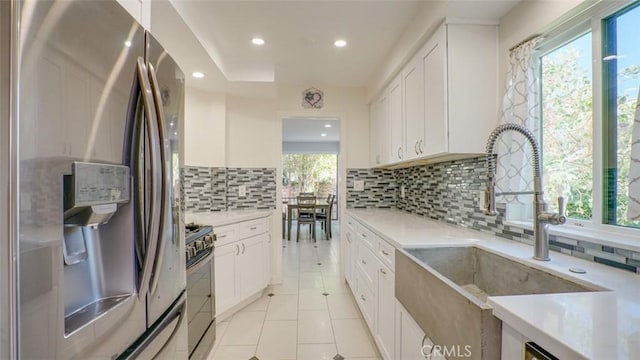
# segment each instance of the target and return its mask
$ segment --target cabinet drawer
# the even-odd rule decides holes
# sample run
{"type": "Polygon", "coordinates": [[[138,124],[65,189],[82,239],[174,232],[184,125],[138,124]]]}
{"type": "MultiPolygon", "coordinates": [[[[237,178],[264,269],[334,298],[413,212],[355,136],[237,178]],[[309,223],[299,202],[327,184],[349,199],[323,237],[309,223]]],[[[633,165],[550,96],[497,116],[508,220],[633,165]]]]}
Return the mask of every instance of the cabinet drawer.
{"type": "Polygon", "coordinates": [[[377,254],[384,264],[388,266],[392,271],[395,271],[395,248],[384,240],[380,239],[378,241],[378,250],[377,254]]]}
{"type": "Polygon", "coordinates": [[[216,236],[216,241],[215,246],[218,247],[237,241],[239,239],[238,234],[237,227],[236,223],[231,225],[227,225],[215,227],[213,232],[216,236]]]}
{"type": "Polygon", "coordinates": [[[239,238],[242,239],[250,237],[261,234],[268,231],[268,227],[266,218],[259,219],[243,222],[238,224],[238,228],[239,238]]]}
{"type": "Polygon", "coordinates": [[[375,294],[375,290],[377,287],[377,270],[378,270],[376,257],[372,251],[368,247],[360,245],[358,248],[357,267],[360,268],[363,274],[363,282],[358,281],[358,286],[365,285],[369,287],[375,294]]]}
{"type": "Polygon", "coordinates": [[[356,231],[360,239],[362,244],[363,244],[373,251],[377,251],[377,242],[379,238],[370,231],[360,224],[358,224],[357,228],[356,226],[356,231]]]}

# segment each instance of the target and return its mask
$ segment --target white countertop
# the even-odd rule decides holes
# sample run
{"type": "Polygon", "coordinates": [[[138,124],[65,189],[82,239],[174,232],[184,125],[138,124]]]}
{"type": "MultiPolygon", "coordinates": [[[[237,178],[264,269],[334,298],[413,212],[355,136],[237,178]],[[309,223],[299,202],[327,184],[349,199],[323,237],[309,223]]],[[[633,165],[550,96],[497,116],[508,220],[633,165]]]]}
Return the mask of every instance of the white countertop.
{"type": "Polygon", "coordinates": [[[638,359],[640,352],[640,275],[551,251],[551,261],[543,262],[531,259],[533,250],[531,246],[462,227],[428,219],[398,210],[378,209],[348,209],[348,214],[365,225],[368,229],[398,248],[472,245],[581,284],[610,291],[583,293],[527,295],[490,297],[488,302],[493,308],[493,314],[528,338],[562,359],[638,359]],[[568,271],[572,266],[587,270],[587,274],[575,274],[568,271]]]}
{"type": "Polygon", "coordinates": [[[272,213],[272,210],[230,210],[232,211],[208,212],[185,212],[185,223],[196,223],[202,225],[221,226],[260,218],[268,216],[272,213]]]}

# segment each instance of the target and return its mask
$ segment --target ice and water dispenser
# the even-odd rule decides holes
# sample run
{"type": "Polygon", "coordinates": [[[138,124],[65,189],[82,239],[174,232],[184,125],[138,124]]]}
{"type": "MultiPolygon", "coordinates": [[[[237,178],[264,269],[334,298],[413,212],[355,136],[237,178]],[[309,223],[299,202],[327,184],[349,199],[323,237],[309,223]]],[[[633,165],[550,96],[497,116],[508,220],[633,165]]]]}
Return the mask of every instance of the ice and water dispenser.
{"type": "Polygon", "coordinates": [[[115,306],[120,302],[135,293],[135,283],[133,207],[131,203],[131,180],[128,167],[117,165],[80,162],[73,162],[71,175],[64,175],[64,239],[63,243],[65,303],[65,335],[68,336],[115,306]]]}

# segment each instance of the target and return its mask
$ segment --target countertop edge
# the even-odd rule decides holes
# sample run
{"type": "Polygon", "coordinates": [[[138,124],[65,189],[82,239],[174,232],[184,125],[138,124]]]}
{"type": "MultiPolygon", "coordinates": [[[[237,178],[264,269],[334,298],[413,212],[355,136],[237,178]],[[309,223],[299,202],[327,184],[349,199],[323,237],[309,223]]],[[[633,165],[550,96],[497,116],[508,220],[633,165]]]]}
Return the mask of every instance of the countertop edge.
{"type": "Polygon", "coordinates": [[[227,225],[267,217],[272,214],[273,210],[256,210],[254,211],[232,211],[210,212],[191,212],[189,213],[185,212],[185,223],[195,222],[204,225],[209,225],[214,227],[227,225]]]}

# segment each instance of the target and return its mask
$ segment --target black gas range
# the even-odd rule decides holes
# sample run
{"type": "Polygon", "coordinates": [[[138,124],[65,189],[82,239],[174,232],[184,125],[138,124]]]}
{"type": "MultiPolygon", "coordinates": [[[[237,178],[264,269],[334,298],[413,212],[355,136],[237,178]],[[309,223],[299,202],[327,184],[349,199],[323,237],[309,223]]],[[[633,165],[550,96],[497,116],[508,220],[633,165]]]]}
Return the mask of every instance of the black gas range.
{"type": "Polygon", "coordinates": [[[199,225],[192,223],[185,225],[185,230],[186,268],[188,269],[198,264],[202,260],[208,257],[213,251],[215,238],[215,234],[213,234],[213,227],[206,225],[199,225]]]}

